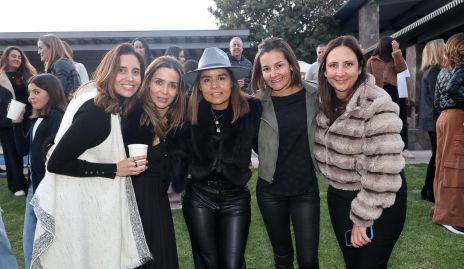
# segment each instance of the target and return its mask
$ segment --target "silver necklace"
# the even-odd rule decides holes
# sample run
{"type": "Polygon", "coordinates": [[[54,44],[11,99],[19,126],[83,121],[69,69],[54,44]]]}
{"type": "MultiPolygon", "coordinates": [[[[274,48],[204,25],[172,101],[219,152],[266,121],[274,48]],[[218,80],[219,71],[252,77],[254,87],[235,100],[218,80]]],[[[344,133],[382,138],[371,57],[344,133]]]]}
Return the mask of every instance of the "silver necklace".
{"type": "Polygon", "coordinates": [[[216,129],[216,133],[220,133],[222,131],[220,130],[222,123],[220,121],[220,120],[224,114],[224,113],[219,114],[221,115],[216,115],[216,114],[212,108],[211,109],[212,114],[213,118],[213,121],[215,125],[216,129]]]}

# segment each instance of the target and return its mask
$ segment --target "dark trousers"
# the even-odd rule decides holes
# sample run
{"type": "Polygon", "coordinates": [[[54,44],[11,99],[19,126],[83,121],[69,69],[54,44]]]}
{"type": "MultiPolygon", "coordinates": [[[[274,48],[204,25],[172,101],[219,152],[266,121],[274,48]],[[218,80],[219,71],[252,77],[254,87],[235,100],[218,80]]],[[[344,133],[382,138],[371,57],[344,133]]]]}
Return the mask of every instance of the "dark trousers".
{"type": "Polygon", "coordinates": [[[402,139],[405,145],[404,149],[408,149],[408,130],[407,113],[407,109],[406,98],[399,98],[398,91],[397,87],[389,84],[385,84],[384,86],[384,90],[389,94],[393,102],[397,104],[398,105],[400,110],[399,112],[399,116],[403,123],[403,127],[400,133],[402,139]]]}
{"type": "Polygon", "coordinates": [[[318,259],[319,232],[320,230],[320,202],[319,193],[308,192],[300,195],[292,196],[282,196],[270,193],[260,189],[258,183],[257,194],[257,201],[274,253],[275,267],[284,269],[293,268],[294,252],[290,227],[290,222],[292,223],[296,246],[297,261],[300,269],[313,268],[319,268],[318,259]]]}
{"type": "Polygon", "coordinates": [[[245,269],[246,265],[244,257],[251,218],[251,210],[250,203],[251,199],[249,190],[247,186],[233,186],[229,183],[224,184],[215,182],[188,182],[183,201],[183,212],[190,236],[195,267],[198,269],[245,269]]]}
{"type": "Polygon", "coordinates": [[[327,196],[329,212],[333,228],[338,242],[343,254],[346,268],[351,269],[365,269],[363,268],[378,269],[387,268],[389,259],[392,251],[402,231],[404,225],[406,214],[407,191],[406,180],[402,172],[402,185],[400,189],[397,193],[394,205],[383,210],[380,218],[374,221],[374,237],[371,242],[359,248],[350,247],[346,246],[345,232],[353,228],[353,223],[348,216],[351,209],[351,203],[359,191],[347,191],[336,189],[330,186],[329,187],[327,196]]]}
{"type": "Polygon", "coordinates": [[[422,199],[427,200],[431,202],[435,202],[434,195],[433,186],[436,168],[435,170],[435,163],[437,147],[437,139],[436,132],[432,131],[428,131],[429,136],[432,148],[432,155],[429,162],[427,169],[425,181],[424,185],[421,191],[421,195],[422,199]]]}
{"type": "Polygon", "coordinates": [[[5,161],[6,171],[8,182],[8,186],[9,190],[13,193],[17,191],[22,190],[26,191],[27,181],[23,171],[23,158],[18,153],[14,141],[14,136],[13,129],[10,125],[10,127],[0,127],[0,139],[3,150],[4,157],[5,161]]]}

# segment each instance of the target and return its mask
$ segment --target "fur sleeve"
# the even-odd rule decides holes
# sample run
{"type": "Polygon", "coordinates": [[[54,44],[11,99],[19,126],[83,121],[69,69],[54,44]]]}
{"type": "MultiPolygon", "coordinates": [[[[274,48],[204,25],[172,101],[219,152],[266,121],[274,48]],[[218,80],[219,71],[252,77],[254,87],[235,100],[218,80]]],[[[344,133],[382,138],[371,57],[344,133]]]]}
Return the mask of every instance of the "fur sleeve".
{"type": "Polygon", "coordinates": [[[402,122],[398,115],[398,107],[388,96],[384,95],[376,99],[366,111],[366,122],[364,140],[363,146],[364,158],[361,180],[362,187],[356,198],[352,202],[351,207],[350,218],[356,225],[366,227],[372,225],[374,220],[378,219],[382,213],[383,208],[391,207],[395,201],[396,193],[401,186],[401,180],[400,173],[404,166],[405,162],[401,154],[404,144],[399,134],[402,128],[402,122]]]}

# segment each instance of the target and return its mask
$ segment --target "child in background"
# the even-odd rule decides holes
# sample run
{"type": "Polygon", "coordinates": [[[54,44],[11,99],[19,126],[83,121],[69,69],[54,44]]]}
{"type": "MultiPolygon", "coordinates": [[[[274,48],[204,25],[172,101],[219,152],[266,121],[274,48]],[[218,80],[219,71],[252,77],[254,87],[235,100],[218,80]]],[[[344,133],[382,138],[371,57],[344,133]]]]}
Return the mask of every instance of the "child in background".
{"type": "Polygon", "coordinates": [[[45,174],[46,169],[44,163],[47,145],[49,142],[53,142],[54,137],[58,129],[67,104],[60,81],[53,75],[47,73],[34,76],[28,81],[28,88],[29,96],[28,100],[31,104],[33,109],[31,117],[32,123],[30,128],[25,137],[22,124],[24,112],[20,115],[19,119],[13,122],[13,128],[16,147],[19,155],[23,156],[30,154],[29,176],[27,194],[25,214],[23,234],[23,244],[25,263],[25,268],[30,268],[35,229],[37,220],[30,202],[37,187],[45,174]]]}

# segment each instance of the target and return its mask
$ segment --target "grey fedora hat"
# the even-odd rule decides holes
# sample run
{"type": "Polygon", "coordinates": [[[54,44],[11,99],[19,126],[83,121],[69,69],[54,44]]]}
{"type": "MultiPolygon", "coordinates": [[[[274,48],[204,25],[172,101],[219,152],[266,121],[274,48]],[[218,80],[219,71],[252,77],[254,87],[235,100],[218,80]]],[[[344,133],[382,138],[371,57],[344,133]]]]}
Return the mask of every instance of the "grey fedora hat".
{"type": "Polygon", "coordinates": [[[224,51],[220,49],[215,47],[205,49],[199,61],[197,70],[186,73],[182,77],[184,82],[187,84],[193,85],[201,71],[213,69],[224,68],[231,70],[237,80],[241,79],[249,74],[250,70],[246,68],[240,67],[231,66],[230,61],[227,55],[224,51]]]}

